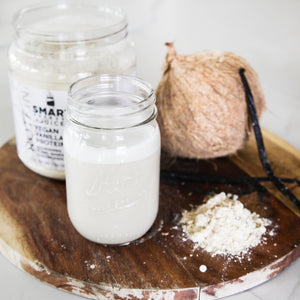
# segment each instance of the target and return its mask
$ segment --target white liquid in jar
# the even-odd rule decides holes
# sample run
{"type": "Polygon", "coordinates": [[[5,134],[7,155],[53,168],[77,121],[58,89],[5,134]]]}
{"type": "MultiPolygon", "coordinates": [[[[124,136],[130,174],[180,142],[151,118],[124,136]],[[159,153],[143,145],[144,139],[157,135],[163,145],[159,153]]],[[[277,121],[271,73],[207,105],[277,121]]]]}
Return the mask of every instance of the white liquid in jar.
{"type": "MultiPolygon", "coordinates": [[[[137,134],[130,133],[131,139],[127,137],[126,144],[120,147],[94,147],[97,141],[91,138],[88,144],[83,144],[77,136],[66,128],[64,137],[65,147],[65,165],[67,177],[67,190],[68,212],[73,225],[81,235],[92,241],[107,244],[122,244],[139,238],[149,230],[156,217],[158,209],[159,185],[160,139],[158,126],[149,125],[144,128],[136,129],[137,134]]],[[[106,144],[111,146],[111,141],[106,144]]]]}

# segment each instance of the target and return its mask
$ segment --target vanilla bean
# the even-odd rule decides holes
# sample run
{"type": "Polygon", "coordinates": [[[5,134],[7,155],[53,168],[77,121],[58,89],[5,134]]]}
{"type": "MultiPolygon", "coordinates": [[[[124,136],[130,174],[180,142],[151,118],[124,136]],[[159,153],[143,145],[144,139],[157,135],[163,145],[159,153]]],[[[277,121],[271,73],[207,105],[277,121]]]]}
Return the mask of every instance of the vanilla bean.
{"type": "MultiPolygon", "coordinates": [[[[268,177],[232,177],[210,176],[203,176],[196,174],[187,173],[170,171],[166,170],[161,170],[160,175],[163,180],[175,180],[187,182],[201,182],[229,184],[248,183],[255,183],[272,181],[272,179],[268,177]]],[[[292,183],[296,184],[300,187],[300,180],[289,178],[283,178],[279,177],[278,180],[281,182],[292,183]]]]}
{"type": "Polygon", "coordinates": [[[245,69],[241,68],[239,72],[245,91],[246,99],[250,117],[256,140],[256,143],[260,160],[267,177],[229,177],[207,176],[202,176],[197,174],[177,172],[166,170],[161,170],[161,180],[167,180],[171,179],[190,182],[217,183],[225,184],[252,183],[266,182],[268,181],[272,182],[275,187],[284,195],[291,201],[293,202],[298,209],[300,209],[300,202],[294,194],[282,183],[292,183],[296,184],[300,187],[300,180],[290,178],[286,178],[276,177],[274,174],[267,156],[261,131],[251,90],[248,84],[248,82],[245,76],[245,69]]]}
{"type": "Polygon", "coordinates": [[[266,153],[262,135],[256,111],[255,105],[251,91],[244,73],[245,73],[245,69],[241,68],[239,72],[244,88],[248,107],[256,140],[259,155],[263,168],[270,180],[280,192],[288,198],[300,209],[300,203],[296,196],[275,176],[272,170],[266,153]]]}

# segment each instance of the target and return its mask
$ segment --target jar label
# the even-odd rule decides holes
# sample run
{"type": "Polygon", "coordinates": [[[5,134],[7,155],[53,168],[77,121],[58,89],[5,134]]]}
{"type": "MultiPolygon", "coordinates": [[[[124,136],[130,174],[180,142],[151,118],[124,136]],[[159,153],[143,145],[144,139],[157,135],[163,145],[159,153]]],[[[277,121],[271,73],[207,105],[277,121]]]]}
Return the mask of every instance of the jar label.
{"type": "Polygon", "coordinates": [[[67,101],[67,91],[61,91],[49,90],[35,87],[24,84],[17,80],[11,74],[10,80],[13,109],[18,153],[23,162],[30,164],[34,163],[41,167],[60,170],[64,170],[63,143],[63,134],[64,116],[66,111],[67,101]]]}

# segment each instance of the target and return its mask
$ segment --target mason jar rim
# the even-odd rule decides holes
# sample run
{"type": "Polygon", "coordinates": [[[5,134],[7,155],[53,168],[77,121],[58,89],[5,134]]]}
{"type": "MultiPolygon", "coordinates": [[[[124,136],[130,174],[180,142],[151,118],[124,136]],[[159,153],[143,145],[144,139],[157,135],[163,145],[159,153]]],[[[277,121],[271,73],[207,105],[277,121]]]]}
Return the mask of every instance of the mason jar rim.
{"type": "Polygon", "coordinates": [[[80,125],[100,129],[121,129],[136,126],[147,123],[156,118],[157,110],[155,104],[156,100],[154,90],[150,84],[143,80],[133,75],[115,74],[96,74],[78,80],[71,85],[68,92],[68,100],[67,111],[68,119],[80,125]],[[105,97],[118,96],[125,98],[135,97],[138,101],[126,106],[106,107],[94,105],[91,99],[104,96],[105,97]],[[117,87],[120,90],[112,90],[117,87]]]}
{"type": "Polygon", "coordinates": [[[54,0],[36,4],[29,5],[21,9],[15,13],[12,23],[16,33],[25,32],[23,33],[52,42],[74,42],[83,41],[106,38],[111,36],[123,34],[122,36],[127,36],[127,29],[128,25],[127,18],[124,12],[121,8],[108,5],[103,2],[92,0],[54,0]],[[76,9],[81,10],[89,8],[94,10],[93,12],[116,18],[116,20],[109,25],[105,26],[100,26],[97,28],[75,31],[67,31],[62,28],[59,32],[55,32],[47,30],[37,30],[32,28],[32,24],[26,24],[28,16],[43,10],[48,10],[53,9],[59,12],[67,12],[76,9]]]}

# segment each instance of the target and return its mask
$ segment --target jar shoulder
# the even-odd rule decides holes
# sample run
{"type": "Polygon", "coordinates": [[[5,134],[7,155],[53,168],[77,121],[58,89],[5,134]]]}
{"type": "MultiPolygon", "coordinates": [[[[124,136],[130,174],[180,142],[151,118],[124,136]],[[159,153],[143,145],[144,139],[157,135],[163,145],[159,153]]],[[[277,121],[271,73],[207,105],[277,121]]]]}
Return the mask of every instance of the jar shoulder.
{"type": "Polygon", "coordinates": [[[66,153],[76,159],[83,160],[91,162],[100,163],[104,161],[119,161],[140,159],[160,152],[160,132],[157,122],[154,120],[149,124],[121,130],[88,130],[77,126],[68,121],[65,123],[64,140],[65,153],[66,153]]]}
{"type": "Polygon", "coordinates": [[[68,85],[74,81],[93,74],[106,73],[123,73],[128,74],[133,73],[135,69],[136,59],[134,47],[130,41],[125,40],[118,43],[105,46],[93,45],[89,44],[83,45],[74,45],[67,47],[62,47],[58,45],[49,47],[45,45],[35,44],[29,46],[18,43],[15,41],[11,44],[8,52],[9,66],[10,72],[21,78],[28,80],[31,76],[33,82],[40,81],[66,82],[68,85]]]}

